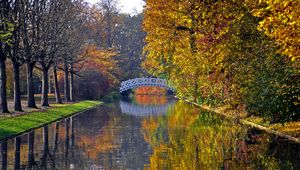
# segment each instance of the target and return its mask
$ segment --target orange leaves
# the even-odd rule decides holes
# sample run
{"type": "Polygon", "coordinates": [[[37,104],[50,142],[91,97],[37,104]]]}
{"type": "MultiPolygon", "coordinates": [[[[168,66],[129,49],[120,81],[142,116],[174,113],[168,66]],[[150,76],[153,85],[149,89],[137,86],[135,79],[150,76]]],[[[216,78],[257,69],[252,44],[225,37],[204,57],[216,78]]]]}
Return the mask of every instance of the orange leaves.
{"type": "Polygon", "coordinates": [[[85,69],[88,70],[93,69],[97,70],[103,74],[104,76],[112,81],[116,81],[117,80],[114,74],[118,73],[119,68],[118,70],[117,61],[113,58],[118,55],[118,53],[112,50],[102,50],[98,49],[95,45],[88,45],[90,46],[86,46],[82,55],[84,57],[85,61],[85,69]]]}
{"type": "Polygon", "coordinates": [[[93,46],[87,46],[84,51],[83,55],[86,61],[88,67],[98,69],[102,71],[109,71],[113,70],[117,68],[116,63],[116,62],[113,57],[114,57],[118,54],[116,52],[109,50],[98,50],[96,46],[92,45],[93,46]]]}

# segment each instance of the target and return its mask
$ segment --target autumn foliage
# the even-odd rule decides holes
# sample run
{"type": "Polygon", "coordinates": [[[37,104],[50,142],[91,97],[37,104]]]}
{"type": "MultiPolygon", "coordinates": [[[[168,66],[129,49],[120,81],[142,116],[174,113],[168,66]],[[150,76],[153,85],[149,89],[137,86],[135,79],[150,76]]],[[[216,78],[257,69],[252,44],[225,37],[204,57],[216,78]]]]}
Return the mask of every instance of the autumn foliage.
{"type": "Polygon", "coordinates": [[[97,99],[106,95],[117,85],[118,81],[117,77],[118,73],[118,67],[116,62],[117,61],[113,58],[119,54],[112,50],[103,50],[99,49],[94,45],[89,45],[84,48],[81,57],[84,61],[84,66],[80,73],[83,76],[76,80],[76,86],[78,90],[75,91],[76,95],[80,98],[97,99]]]}
{"type": "Polygon", "coordinates": [[[299,16],[299,12],[300,0],[284,0],[280,1],[276,0],[264,0],[259,3],[264,7],[253,9],[252,14],[255,16],[261,17],[264,19],[259,23],[258,28],[259,30],[264,31],[264,33],[275,40],[279,44],[281,48],[280,48],[279,52],[290,57],[294,61],[300,59],[300,42],[299,44],[300,37],[300,33],[299,26],[300,28],[299,16]]]}
{"type": "Polygon", "coordinates": [[[148,57],[142,66],[151,74],[168,79],[170,83],[176,87],[178,96],[191,98],[198,102],[212,105],[227,104],[236,109],[246,111],[250,114],[262,115],[273,121],[285,121],[298,118],[300,113],[299,100],[300,93],[299,66],[299,31],[298,27],[299,23],[299,4],[299,0],[293,1],[289,0],[279,1],[274,0],[252,1],[247,0],[197,1],[148,0],[145,11],[144,29],[147,33],[146,44],[144,51],[148,57]]]}

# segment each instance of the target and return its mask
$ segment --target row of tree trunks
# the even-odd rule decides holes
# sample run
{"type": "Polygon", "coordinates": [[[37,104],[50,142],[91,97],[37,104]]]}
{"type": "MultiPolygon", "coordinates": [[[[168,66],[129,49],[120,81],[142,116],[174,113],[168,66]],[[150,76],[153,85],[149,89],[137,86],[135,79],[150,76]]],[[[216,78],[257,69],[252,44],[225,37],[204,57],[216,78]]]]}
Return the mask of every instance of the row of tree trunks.
{"type": "MultiPolygon", "coordinates": [[[[74,86],[74,74],[73,65],[70,66],[70,71],[68,65],[68,64],[66,61],[64,64],[64,76],[65,74],[64,81],[64,89],[65,101],[68,102],[74,101],[74,96],[73,92],[74,86]],[[69,73],[70,75],[70,80],[69,77],[69,73]]],[[[41,106],[49,106],[48,94],[49,92],[49,74],[48,76],[49,69],[45,64],[41,63],[43,75],[42,82],[42,93],[41,106]]],[[[61,100],[59,87],[57,75],[57,70],[56,66],[53,66],[53,72],[55,91],[56,103],[62,103],[62,100],[61,100]]]]}
{"type": "MultiPolygon", "coordinates": [[[[6,69],[5,58],[1,57],[0,60],[0,76],[1,82],[0,86],[1,92],[1,108],[3,113],[9,113],[7,101],[6,82],[6,69]]],[[[14,80],[14,111],[23,111],[21,102],[20,81],[20,66],[17,62],[13,62],[14,80]]],[[[35,101],[34,94],[33,73],[33,69],[36,63],[27,63],[27,102],[29,103],[26,105],[30,108],[37,108],[35,101]]],[[[70,72],[66,64],[65,71],[65,93],[66,91],[65,98],[65,102],[69,102],[74,100],[73,90],[74,84],[74,79],[73,68],[72,66],[70,72]],[[70,81],[69,78],[69,71],[70,73],[70,81]]],[[[48,94],[49,92],[49,74],[48,76],[49,69],[42,65],[43,78],[42,79],[42,91],[41,106],[49,106],[48,94]]],[[[53,72],[54,84],[56,103],[62,104],[58,80],[57,67],[53,65],[53,72]]]]}
{"type": "MultiPolygon", "coordinates": [[[[64,64],[64,89],[65,101],[68,102],[74,101],[74,96],[73,92],[74,86],[74,72],[72,64],[69,71],[68,63],[66,61],[64,64]],[[70,75],[70,80],[69,77],[69,73],[70,75]]],[[[41,106],[44,106],[49,107],[49,102],[48,98],[49,90],[49,74],[48,76],[49,69],[46,65],[42,63],[42,65],[41,63],[43,75],[42,82],[42,91],[41,106]]],[[[62,103],[57,75],[57,67],[53,65],[53,71],[54,83],[55,93],[56,103],[62,103]]]]}
{"type": "MultiPolygon", "coordinates": [[[[1,108],[3,113],[9,113],[7,101],[6,82],[6,65],[5,63],[6,59],[3,55],[0,58],[0,77],[1,81],[0,85],[1,93],[1,108]]],[[[14,79],[14,111],[23,111],[21,102],[20,81],[20,67],[22,66],[15,61],[12,61],[13,65],[14,79]]],[[[64,66],[64,72],[65,76],[64,83],[65,101],[67,102],[74,101],[74,96],[73,92],[74,86],[74,75],[73,68],[72,64],[69,71],[67,62],[64,66]],[[69,72],[70,74],[70,80],[69,77],[69,72]]],[[[27,69],[27,107],[32,108],[37,108],[35,101],[34,94],[33,71],[34,67],[36,63],[31,61],[30,63],[26,63],[27,69]]],[[[43,74],[42,83],[42,91],[41,106],[49,106],[48,94],[49,92],[49,76],[48,74],[49,70],[46,66],[42,64],[42,70],[43,74]]],[[[58,80],[57,67],[53,66],[53,72],[54,84],[56,103],[62,104],[58,80]]]]}
{"type": "MultiPolygon", "coordinates": [[[[70,63],[74,61],[80,52],[80,48],[86,40],[77,38],[82,36],[82,30],[87,28],[82,24],[83,18],[78,16],[81,12],[78,9],[85,8],[82,1],[77,3],[69,0],[64,0],[54,1],[50,3],[46,0],[1,0],[0,3],[0,53],[0,112],[7,113],[9,112],[7,100],[6,75],[6,67],[5,63],[8,58],[12,61],[14,74],[14,111],[22,111],[20,83],[20,69],[23,65],[27,68],[26,72],[27,90],[27,107],[32,108],[37,108],[35,99],[34,76],[34,69],[39,62],[42,72],[42,87],[41,106],[49,106],[49,98],[48,94],[50,91],[51,83],[49,83],[49,70],[54,63],[61,62],[65,60],[67,68],[65,72],[66,77],[65,82],[65,100],[68,102],[74,100],[73,91],[73,74],[70,70],[70,63]],[[69,54],[68,58],[64,56],[57,54],[69,54]],[[78,29],[77,25],[82,25],[78,29]]],[[[55,71],[55,94],[57,103],[62,103],[60,97],[56,69],[55,71]]]]}

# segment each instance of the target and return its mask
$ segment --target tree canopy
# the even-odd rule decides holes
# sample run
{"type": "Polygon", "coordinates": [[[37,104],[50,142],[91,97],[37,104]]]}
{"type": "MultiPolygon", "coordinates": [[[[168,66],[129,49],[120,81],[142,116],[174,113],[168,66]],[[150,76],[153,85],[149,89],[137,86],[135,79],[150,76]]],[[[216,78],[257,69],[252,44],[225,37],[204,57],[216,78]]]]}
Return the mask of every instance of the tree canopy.
{"type": "Polygon", "coordinates": [[[297,29],[297,14],[300,10],[296,8],[298,1],[239,1],[235,0],[215,1],[194,1],[148,0],[145,11],[144,29],[147,33],[145,51],[147,58],[143,65],[151,74],[169,79],[169,83],[175,86],[180,96],[190,96],[196,101],[212,104],[229,104],[233,107],[246,111],[250,114],[261,114],[276,121],[279,116],[283,120],[289,120],[299,116],[299,62],[298,58],[299,46],[299,29],[297,29]]]}

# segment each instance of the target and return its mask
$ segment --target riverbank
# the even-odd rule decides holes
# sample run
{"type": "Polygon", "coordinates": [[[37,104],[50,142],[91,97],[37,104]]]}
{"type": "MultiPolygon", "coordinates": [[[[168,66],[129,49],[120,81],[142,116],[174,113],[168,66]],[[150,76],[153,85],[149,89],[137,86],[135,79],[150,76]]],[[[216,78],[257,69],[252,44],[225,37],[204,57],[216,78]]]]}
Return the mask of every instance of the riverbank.
{"type": "Polygon", "coordinates": [[[11,137],[16,136],[25,132],[45,125],[59,120],[70,116],[83,111],[93,108],[102,104],[102,102],[98,101],[82,101],[82,102],[71,104],[65,104],[55,105],[55,107],[42,111],[34,111],[34,112],[13,117],[8,117],[0,118],[0,140],[2,140],[11,137]]]}
{"type": "Polygon", "coordinates": [[[271,124],[270,123],[263,120],[263,118],[257,116],[245,117],[246,113],[236,113],[238,112],[228,107],[224,106],[213,108],[209,106],[205,105],[202,105],[189,100],[184,100],[187,102],[195,105],[200,107],[204,109],[232,119],[238,119],[240,123],[249,126],[262,130],[268,133],[276,135],[287,139],[297,143],[300,143],[300,122],[290,122],[283,124],[279,123],[271,124]]]}

